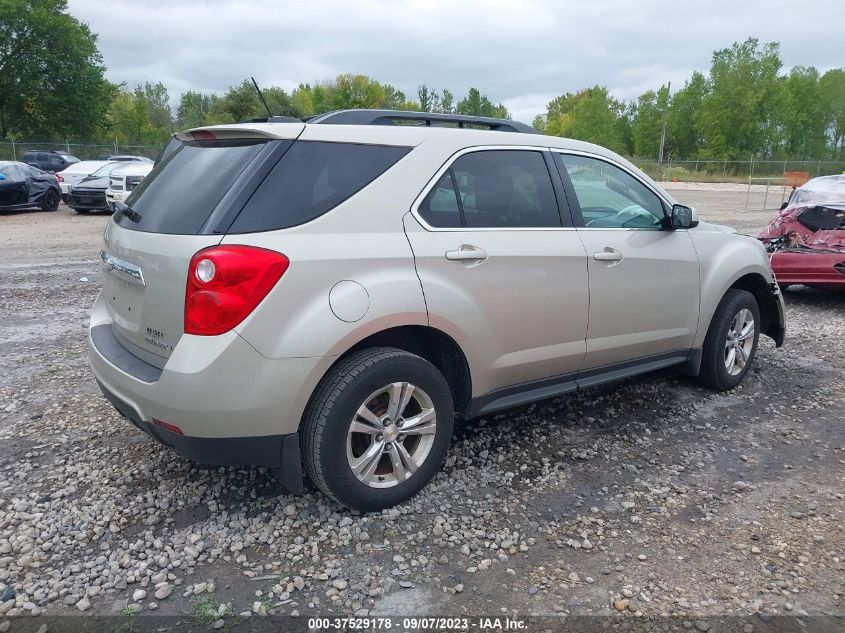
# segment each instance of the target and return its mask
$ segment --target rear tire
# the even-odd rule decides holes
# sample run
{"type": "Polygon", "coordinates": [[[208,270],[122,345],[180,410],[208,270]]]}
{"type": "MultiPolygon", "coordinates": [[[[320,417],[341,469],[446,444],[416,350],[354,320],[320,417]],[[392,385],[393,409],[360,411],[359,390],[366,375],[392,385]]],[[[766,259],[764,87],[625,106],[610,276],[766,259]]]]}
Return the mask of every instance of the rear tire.
{"type": "Polygon", "coordinates": [[[308,476],[326,495],[350,509],[362,511],[378,511],[408,500],[427,484],[443,463],[451,440],[454,418],[454,407],[450,390],[445,378],[431,363],[416,355],[393,348],[373,348],[355,352],[332,368],[317,387],[304,414],[300,431],[302,454],[308,476]]]}
{"type": "Polygon", "coordinates": [[[62,197],[54,189],[49,189],[44,195],[41,207],[42,210],[52,212],[57,210],[62,197]]]}
{"type": "Polygon", "coordinates": [[[701,368],[696,380],[701,384],[717,391],[726,391],[734,388],[741,383],[749,369],[757,350],[760,328],[760,318],[759,307],[753,294],[744,290],[730,289],[722,299],[713,316],[704,342],[701,368]]]}

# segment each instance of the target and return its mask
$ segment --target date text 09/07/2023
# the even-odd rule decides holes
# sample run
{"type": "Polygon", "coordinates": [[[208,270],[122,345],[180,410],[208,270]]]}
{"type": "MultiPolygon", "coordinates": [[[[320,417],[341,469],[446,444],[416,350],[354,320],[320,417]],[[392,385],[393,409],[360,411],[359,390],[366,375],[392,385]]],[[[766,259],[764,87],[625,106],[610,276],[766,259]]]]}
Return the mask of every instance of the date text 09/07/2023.
{"type": "Polygon", "coordinates": [[[390,630],[395,629],[406,631],[526,631],[527,623],[521,619],[494,617],[408,617],[398,618],[386,616],[382,617],[371,617],[321,618],[311,618],[308,622],[308,628],[312,631],[347,631],[356,630],[367,631],[390,630]]]}

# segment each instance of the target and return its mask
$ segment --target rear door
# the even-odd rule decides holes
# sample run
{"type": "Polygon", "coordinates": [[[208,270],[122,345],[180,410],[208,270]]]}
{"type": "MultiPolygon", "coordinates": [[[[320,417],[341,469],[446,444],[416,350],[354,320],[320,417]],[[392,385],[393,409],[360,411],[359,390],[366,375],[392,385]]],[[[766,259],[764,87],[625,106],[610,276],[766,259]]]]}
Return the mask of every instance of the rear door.
{"type": "Polygon", "coordinates": [[[477,148],[461,153],[439,171],[405,219],[405,229],[413,251],[432,325],[451,335],[467,354],[472,374],[473,396],[480,396],[500,388],[576,372],[584,357],[588,302],[586,254],[564,206],[562,217],[557,203],[562,194],[550,178],[548,154],[536,148],[495,148],[477,148]]]}
{"type": "MultiPolygon", "coordinates": [[[[101,256],[103,267],[103,291],[114,334],[126,348],[153,365],[163,367],[184,332],[184,305],[188,266],[193,255],[203,248],[218,244],[224,234],[215,232],[212,219],[240,209],[252,191],[264,165],[275,158],[289,141],[264,138],[234,138],[183,142],[162,160],[126,200],[128,207],[115,214],[104,235],[105,243],[101,256]]],[[[297,135],[302,126],[293,126],[297,135]]]]}
{"type": "Polygon", "coordinates": [[[0,168],[0,207],[20,205],[25,204],[28,200],[28,181],[27,176],[19,165],[13,164],[8,164],[0,168]]]}
{"type": "Polygon", "coordinates": [[[571,203],[574,219],[587,253],[590,299],[587,353],[582,369],[586,370],[647,357],[675,354],[683,356],[692,346],[698,323],[699,305],[699,261],[690,237],[685,230],[665,230],[660,224],[667,211],[658,194],[628,170],[605,159],[592,156],[554,152],[571,203]]]}

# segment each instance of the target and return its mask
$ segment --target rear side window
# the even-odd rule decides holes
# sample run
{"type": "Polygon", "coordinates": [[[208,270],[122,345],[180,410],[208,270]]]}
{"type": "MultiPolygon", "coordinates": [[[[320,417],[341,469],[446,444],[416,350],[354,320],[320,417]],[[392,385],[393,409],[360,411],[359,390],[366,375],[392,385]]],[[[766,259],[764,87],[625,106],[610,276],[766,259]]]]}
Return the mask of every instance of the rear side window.
{"type": "Polygon", "coordinates": [[[231,141],[202,141],[182,142],[160,161],[140,185],[136,187],[126,202],[132,209],[132,219],[120,213],[115,214],[116,223],[127,228],[149,232],[176,234],[198,234],[202,226],[238,176],[261,151],[267,143],[263,140],[243,139],[231,141]]]}
{"type": "Polygon", "coordinates": [[[399,147],[314,141],[297,141],[273,168],[252,196],[227,232],[232,233],[246,233],[288,228],[308,222],[326,213],[371,183],[411,150],[406,147],[399,147]]]}
{"type": "Polygon", "coordinates": [[[419,207],[418,211],[425,221],[431,226],[441,228],[453,228],[462,226],[462,222],[457,195],[452,179],[452,173],[451,169],[444,174],[419,207]]]}
{"type": "Polygon", "coordinates": [[[419,213],[431,226],[440,228],[461,226],[469,228],[532,228],[561,227],[561,220],[549,172],[541,152],[526,150],[488,150],[465,154],[456,160],[419,207],[419,213]]]}

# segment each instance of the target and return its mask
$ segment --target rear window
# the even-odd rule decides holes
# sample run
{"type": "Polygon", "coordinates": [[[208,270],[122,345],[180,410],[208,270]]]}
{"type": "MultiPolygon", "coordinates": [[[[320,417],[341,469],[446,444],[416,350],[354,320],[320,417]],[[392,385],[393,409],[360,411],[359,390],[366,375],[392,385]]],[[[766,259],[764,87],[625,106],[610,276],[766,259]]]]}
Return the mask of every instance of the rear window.
{"type": "Polygon", "coordinates": [[[176,142],[179,144],[167,147],[173,151],[162,157],[151,172],[127,199],[126,204],[133,208],[132,219],[120,213],[115,214],[115,222],[127,228],[149,232],[179,234],[198,234],[210,215],[239,175],[261,151],[266,144],[266,140],[244,139],[231,141],[176,142]]]}
{"type": "Polygon", "coordinates": [[[273,168],[249,200],[228,231],[230,233],[248,233],[288,228],[308,222],[324,214],[356,193],[377,178],[411,150],[407,147],[403,147],[312,141],[297,141],[273,168]]]}

